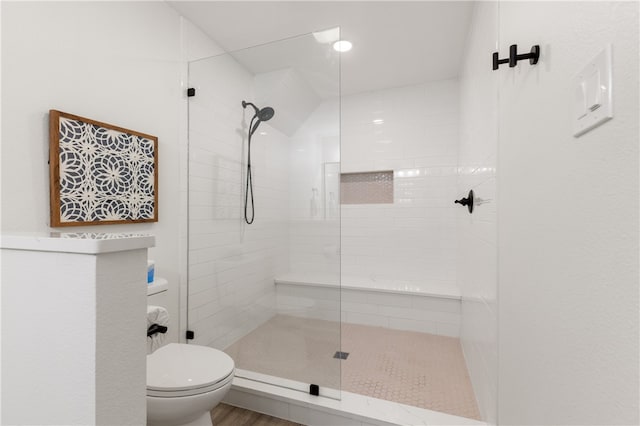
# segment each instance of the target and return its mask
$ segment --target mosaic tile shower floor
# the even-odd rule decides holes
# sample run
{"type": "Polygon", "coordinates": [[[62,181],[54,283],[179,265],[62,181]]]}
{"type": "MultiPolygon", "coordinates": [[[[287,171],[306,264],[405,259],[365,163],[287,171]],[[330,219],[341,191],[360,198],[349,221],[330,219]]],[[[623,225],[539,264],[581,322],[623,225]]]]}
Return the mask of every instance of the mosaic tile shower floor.
{"type": "Polygon", "coordinates": [[[278,315],[229,347],[226,351],[236,362],[238,368],[299,381],[335,387],[341,375],[341,388],[345,391],[478,420],[480,417],[460,344],[459,339],[422,333],[342,323],[342,348],[337,347],[340,336],[339,323],[333,322],[278,315]],[[338,349],[349,354],[348,359],[341,361],[333,357],[338,349]]]}

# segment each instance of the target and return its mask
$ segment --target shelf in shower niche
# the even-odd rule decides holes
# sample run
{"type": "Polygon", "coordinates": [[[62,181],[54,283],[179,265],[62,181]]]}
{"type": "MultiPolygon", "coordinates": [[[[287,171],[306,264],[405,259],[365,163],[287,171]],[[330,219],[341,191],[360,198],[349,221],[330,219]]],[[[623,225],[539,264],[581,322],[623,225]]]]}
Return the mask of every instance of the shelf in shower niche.
{"type": "Polygon", "coordinates": [[[349,173],[342,173],[340,176],[340,196],[341,204],[392,204],[394,201],[394,188],[393,179],[394,175],[392,170],[380,171],[349,173]]]}
{"type": "Polygon", "coordinates": [[[153,282],[148,284],[147,287],[147,296],[155,294],[168,290],[168,281],[165,279],[160,277],[156,277],[156,278],[153,282]]]}

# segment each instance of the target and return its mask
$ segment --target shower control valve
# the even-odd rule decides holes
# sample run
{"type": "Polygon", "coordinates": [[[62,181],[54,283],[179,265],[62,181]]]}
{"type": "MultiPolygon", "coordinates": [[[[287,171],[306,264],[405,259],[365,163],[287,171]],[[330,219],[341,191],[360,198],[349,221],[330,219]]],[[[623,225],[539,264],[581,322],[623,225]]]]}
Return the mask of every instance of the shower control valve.
{"type": "Polygon", "coordinates": [[[474,194],[473,190],[470,190],[467,198],[463,198],[459,200],[455,200],[454,203],[457,204],[461,204],[462,206],[466,206],[468,209],[469,213],[473,213],[474,198],[474,194]]]}

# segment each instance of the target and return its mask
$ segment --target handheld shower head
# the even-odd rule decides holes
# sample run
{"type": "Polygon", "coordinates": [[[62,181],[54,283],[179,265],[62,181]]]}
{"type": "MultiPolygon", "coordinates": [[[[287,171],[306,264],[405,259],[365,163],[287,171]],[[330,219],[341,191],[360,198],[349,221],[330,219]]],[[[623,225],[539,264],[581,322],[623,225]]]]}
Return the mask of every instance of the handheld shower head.
{"type": "Polygon", "coordinates": [[[265,107],[259,110],[253,103],[242,101],[242,105],[245,110],[247,106],[251,106],[255,112],[254,116],[251,121],[257,118],[257,120],[253,126],[250,130],[249,136],[253,135],[256,130],[261,122],[270,120],[274,116],[275,112],[272,107],[265,107]]]}
{"type": "Polygon", "coordinates": [[[244,218],[246,223],[249,224],[253,223],[255,211],[254,205],[251,166],[251,139],[261,122],[270,120],[274,116],[275,112],[272,107],[266,107],[259,109],[255,104],[242,100],[242,106],[245,110],[249,105],[253,108],[255,113],[250,122],[250,127],[248,135],[247,170],[247,176],[244,209],[244,218]],[[251,204],[249,205],[248,201],[249,195],[251,198],[251,204]],[[249,210],[251,211],[250,218],[249,217],[249,210]]]}
{"type": "Polygon", "coordinates": [[[247,106],[251,106],[255,111],[254,117],[257,117],[259,121],[268,121],[274,116],[275,112],[272,107],[265,107],[260,109],[250,102],[242,101],[242,105],[245,110],[247,106]]]}
{"type": "Polygon", "coordinates": [[[257,112],[258,119],[261,121],[267,121],[269,120],[274,116],[275,112],[273,108],[271,107],[264,107],[257,112]]]}

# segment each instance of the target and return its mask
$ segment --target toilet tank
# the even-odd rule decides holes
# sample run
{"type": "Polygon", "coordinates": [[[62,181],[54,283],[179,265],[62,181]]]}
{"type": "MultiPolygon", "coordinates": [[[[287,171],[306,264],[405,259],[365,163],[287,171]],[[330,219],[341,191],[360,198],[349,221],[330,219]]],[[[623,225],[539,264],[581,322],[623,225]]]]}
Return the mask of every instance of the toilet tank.
{"type": "Polygon", "coordinates": [[[168,288],[168,281],[165,279],[160,277],[156,277],[152,283],[147,286],[147,305],[152,305],[164,307],[165,309],[167,308],[168,300],[167,292],[168,288]]]}

